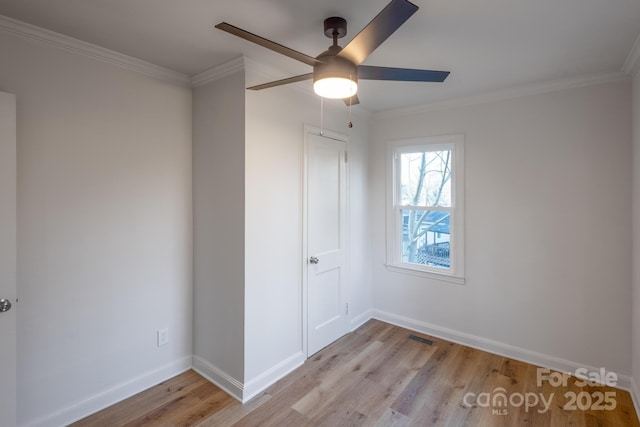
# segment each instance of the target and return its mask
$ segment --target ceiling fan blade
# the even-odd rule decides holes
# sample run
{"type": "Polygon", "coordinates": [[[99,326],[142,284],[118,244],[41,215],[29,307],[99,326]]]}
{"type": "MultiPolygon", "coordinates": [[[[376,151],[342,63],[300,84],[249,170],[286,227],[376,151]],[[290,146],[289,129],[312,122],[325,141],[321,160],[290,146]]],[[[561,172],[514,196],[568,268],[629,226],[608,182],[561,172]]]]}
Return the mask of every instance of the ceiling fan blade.
{"type": "Polygon", "coordinates": [[[358,79],[375,80],[411,81],[422,82],[442,82],[447,78],[450,73],[449,71],[440,71],[398,68],[371,66],[364,66],[362,65],[358,67],[358,79]]]}
{"type": "Polygon", "coordinates": [[[289,48],[254,34],[234,26],[225,22],[223,22],[215,26],[215,28],[222,30],[239,37],[281,54],[309,65],[313,66],[322,62],[312,57],[289,48]]]}
{"type": "Polygon", "coordinates": [[[357,65],[361,64],[365,59],[418,10],[417,6],[406,0],[392,0],[375,18],[350,41],[338,55],[348,59],[357,65]]]}
{"type": "Polygon", "coordinates": [[[259,85],[257,85],[247,88],[251,90],[260,90],[292,83],[300,82],[301,81],[308,80],[313,78],[313,73],[309,73],[301,75],[292,77],[271,82],[259,85]]]}
{"type": "Polygon", "coordinates": [[[350,98],[345,98],[343,99],[344,103],[348,106],[352,106],[357,105],[360,103],[358,96],[356,95],[358,94],[354,95],[350,98]]]}

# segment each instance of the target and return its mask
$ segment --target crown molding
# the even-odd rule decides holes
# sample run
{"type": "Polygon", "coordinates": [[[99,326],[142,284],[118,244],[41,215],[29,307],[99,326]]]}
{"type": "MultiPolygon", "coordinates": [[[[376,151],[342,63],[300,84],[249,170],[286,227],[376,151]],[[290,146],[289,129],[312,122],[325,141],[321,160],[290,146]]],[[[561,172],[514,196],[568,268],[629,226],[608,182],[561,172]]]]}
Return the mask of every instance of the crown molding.
{"type": "MultiPolygon", "coordinates": [[[[191,77],[191,83],[192,87],[198,87],[215,81],[223,78],[241,70],[245,70],[250,74],[258,76],[262,79],[269,80],[275,80],[285,78],[286,74],[279,70],[245,56],[241,56],[232,60],[199,73],[191,77]]],[[[293,84],[288,86],[307,93],[311,93],[298,85],[293,84]]]]}
{"type": "MultiPolygon", "coordinates": [[[[284,71],[268,65],[262,62],[256,60],[249,57],[244,56],[245,69],[249,72],[258,76],[265,79],[280,79],[288,77],[284,71]]],[[[290,87],[300,88],[294,84],[290,87]]]]}
{"type": "Polygon", "coordinates": [[[632,48],[626,58],[622,68],[622,71],[627,74],[634,75],[640,71],[640,34],[636,39],[632,48]]]}
{"type": "Polygon", "coordinates": [[[244,69],[246,65],[244,57],[239,57],[235,59],[197,74],[191,77],[191,85],[193,88],[204,85],[227,76],[244,69]]]}
{"type": "MultiPolygon", "coordinates": [[[[292,75],[280,69],[271,66],[248,57],[245,57],[245,69],[251,74],[260,78],[260,80],[273,81],[289,77],[292,75]]],[[[317,100],[318,96],[312,90],[311,86],[303,84],[305,82],[299,82],[297,83],[289,84],[283,87],[290,89],[296,90],[297,92],[313,98],[317,100]]]]}
{"type": "Polygon", "coordinates": [[[531,84],[489,92],[473,96],[435,102],[412,107],[403,108],[384,111],[373,114],[373,119],[379,119],[394,118],[436,111],[469,106],[512,99],[525,96],[529,96],[576,88],[619,81],[628,79],[628,75],[621,71],[616,72],[598,73],[584,75],[563,79],[531,84]]]}
{"type": "Polygon", "coordinates": [[[66,51],[114,65],[152,77],[166,82],[182,86],[190,87],[190,78],[185,74],[163,67],[102,47],[68,36],[1,15],[0,16],[0,32],[24,39],[65,50],[66,51]]]}

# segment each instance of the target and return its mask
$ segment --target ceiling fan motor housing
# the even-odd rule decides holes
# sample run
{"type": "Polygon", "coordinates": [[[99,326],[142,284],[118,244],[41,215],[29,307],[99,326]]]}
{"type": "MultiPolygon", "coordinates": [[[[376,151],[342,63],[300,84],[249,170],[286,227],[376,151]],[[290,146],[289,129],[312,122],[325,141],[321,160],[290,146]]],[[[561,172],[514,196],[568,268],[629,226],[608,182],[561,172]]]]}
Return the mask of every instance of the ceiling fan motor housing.
{"type": "MultiPolygon", "coordinates": [[[[330,49],[318,56],[317,59],[323,62],[314,65],[313,78],[314,83],[319,80],[326,78],[338,77],[348,79],[357,82],[358,80],[358,66],[348,59],[338,56],[336,50],[330,48],[330,49]]],[[[338,53],[341,49],[337,49],[338,53]]]]}

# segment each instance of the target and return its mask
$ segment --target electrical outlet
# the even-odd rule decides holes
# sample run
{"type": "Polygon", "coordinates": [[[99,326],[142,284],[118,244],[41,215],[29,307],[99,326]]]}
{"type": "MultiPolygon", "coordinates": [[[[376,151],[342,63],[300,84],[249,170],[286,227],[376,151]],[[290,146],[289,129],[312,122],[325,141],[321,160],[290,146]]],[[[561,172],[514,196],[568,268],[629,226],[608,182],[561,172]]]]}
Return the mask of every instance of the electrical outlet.
{"type": "Polygon", "coordinates": [[[157,346],[159,347],[168,344],[169,340],[169,332],[168,328],[164,328],[157,331],[157,346]]]}

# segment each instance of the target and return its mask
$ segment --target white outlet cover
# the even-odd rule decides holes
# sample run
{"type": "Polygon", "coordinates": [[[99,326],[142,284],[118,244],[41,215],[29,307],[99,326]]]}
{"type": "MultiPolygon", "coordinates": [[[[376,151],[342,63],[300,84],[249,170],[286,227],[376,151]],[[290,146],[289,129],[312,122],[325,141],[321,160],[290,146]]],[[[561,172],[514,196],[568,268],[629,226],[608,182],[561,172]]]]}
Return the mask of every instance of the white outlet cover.
{"type": "Polygon", "coordinates": [[[169,331],[168,328],[164,328],[157,331],[157,343],[158,347],[168,344],[169,340],[169,334],[168,336],[169,331]]]}

